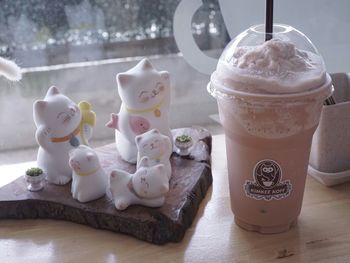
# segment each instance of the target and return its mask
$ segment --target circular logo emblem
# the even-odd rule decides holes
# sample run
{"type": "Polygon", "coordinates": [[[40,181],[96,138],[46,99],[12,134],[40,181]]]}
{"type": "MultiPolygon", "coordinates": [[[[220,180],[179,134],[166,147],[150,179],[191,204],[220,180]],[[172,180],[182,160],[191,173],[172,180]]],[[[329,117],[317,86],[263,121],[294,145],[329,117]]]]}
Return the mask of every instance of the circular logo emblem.
{"type": "Polygon", "coordinates": [[[254,169],[254,176],[257,183],[257,184],[261,186],[262,188],[267,189],[273,188],[276,184],[278,184],[281,178],[281,169],[280,165],[276,162],[272,160],[261,160],[261,161],[257,163],[254,169]]]}

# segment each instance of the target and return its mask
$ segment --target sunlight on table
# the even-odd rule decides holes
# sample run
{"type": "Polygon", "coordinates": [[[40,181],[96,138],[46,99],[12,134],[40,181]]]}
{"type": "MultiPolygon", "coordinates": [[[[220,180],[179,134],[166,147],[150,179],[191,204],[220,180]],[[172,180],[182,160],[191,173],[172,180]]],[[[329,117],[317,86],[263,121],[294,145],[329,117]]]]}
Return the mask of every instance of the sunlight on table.
{"type": "Polygon", "coordinates": [[[13,181],[26,173],[25,172],[28,168],[35,167],[37,162],[33,161],[31,162],[27,162],[14,164],[8,165],[1,165],[0,168],[0,187],[1,187],[13,181]]]}

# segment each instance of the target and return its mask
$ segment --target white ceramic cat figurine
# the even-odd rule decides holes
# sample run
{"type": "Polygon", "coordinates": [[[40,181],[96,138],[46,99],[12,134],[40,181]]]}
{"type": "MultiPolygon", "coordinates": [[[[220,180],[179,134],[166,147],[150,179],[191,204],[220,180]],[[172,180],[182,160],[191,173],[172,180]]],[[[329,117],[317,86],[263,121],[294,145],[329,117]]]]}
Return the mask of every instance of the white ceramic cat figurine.
{"type": "MultiPolygon", "coordinates": [[[[38,151],[37,160],[38,166],[43,169],[47,176],[46,179],[51,183],[60,185],[68,183],[72,177],[72,171],[69,165],[69,151],[79,146],[82,142],[80,125],[82,117],[79,107],[74,102],[64,95],[60,93],[56,87],[51,87],[43,100],[37,100],[33,106],[33,117],[37,128],[36,135],[36,140],[40,146],[38,151]]],[[[85,135],[92,136],[92,128],[89,124],[85,124],[83,128],[85,135]]],[[[90,138],[84,138],[87,140],[90,138]]]]}
{"type": "Polygon", "coordinates": [[[94,150],[86,146],[82,145],[77,148],[70,151],[69,156],[70,156],[69,163],[70,166],[73,170],[73,177],[71,189],[72,194],[73,198],[78,200],[80,202],[87,202],[98,199],[105,195],[107,188],[107,175],[100,165],[98,157],[94,150]]]}
{"type": "Polygon", "coordinates": [[[142,134],[151,129],[157,129],[163,134],[169,137],[172,143],[172,135],[169,126],[169,120],[168,115],[170,103],[170,77],[168,72],[164,71],[158,72],[147,59],[143,59],[133,68],[126,72],[118,74],[116,78],[118,86],[118,91],[121,98],[122,102],[119,114],[111,113],[111,119],[105,126],[116,129],[116,146],[122,158],[126,161],[132,163],[136,163],[137,159],[137,150],[135,142],[135,136],[142,134]]]}
{"type": "Polygon", "coordinates": [[[171,176],[171,170],[170,157],[172,153],[172,144],[168,136],[162,135],[158,130],[154,129],[149,131],[135,137],[135,141],[137,146],[138,152],[138,158],[137,167],[139,167],[140,160],[144,157],[147,156],[149,160],[148,164],[151,166],[154,165],[160,164],[160,163],[164,165],[166,177],[167,176],[169,180],[171,176]]]}
{"type": "Polygon", "coordinates": [[[165,176],[165,169],[163,164],[159,164],[154,166],[148,166],[148,157],[143,157],[140,162],[140,166],[133,175],[121,170],[115,170],[111,173],[110,180],[110,191],[111,191],[116,209],[123,210],[133,204],[138,204],[153,207],[159,207],[163,205],[165,200],[165,195],[169,190],[169,185],[167,176],[165,176]]]}

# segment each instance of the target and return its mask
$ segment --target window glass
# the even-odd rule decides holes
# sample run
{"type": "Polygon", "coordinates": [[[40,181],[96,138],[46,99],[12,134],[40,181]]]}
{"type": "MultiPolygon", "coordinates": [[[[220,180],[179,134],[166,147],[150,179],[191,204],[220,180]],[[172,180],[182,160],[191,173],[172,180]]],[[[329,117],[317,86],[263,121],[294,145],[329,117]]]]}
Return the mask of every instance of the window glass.
{"type": "MultiPolygon", "coordinates": [[[[181,0],[154,0],[150,1],[138,0],[63,0],[59,1],[41,0],[1,0],[0,19],[0,56],[14,59],[25,71],[21,82],[13,84],[0,78],[0,122],[3,126],[0,138],[0,148],[2,152],[12,150],[35,147],[35,127],[32,115],[32,104],[37,99],[43,98],[48,88],[53,85],[76,102],[88,99],[97,115],[97,124],[94,130],[94,140],[113,140],[114,131],[105,127],[111,112],[118,112],[120,105],[115,78],[116,74],[127,70],[132,67],[143,57],[148,56],[158,70],[167,70],[171,73],[172,92],[171,127],[182,127],[194,124],[204,124],[214,122],[207,116],[216,111],[216,106],[206,94],[205,87],[208,78],[194,69],[183,58],[174,39],[174,15],[181,0]],[[193,108],[192,103],[201,104],[205,109],[193,108]],[[194,119],[186,118],[190,112],[194,119]]],[[[202,1],[194,14],[180,14],[179,19],[191,15],[187,26],[191,37],[200,50],[212,53],[209,55],[216,57],[229,40],[217,0],[202,1]]]]}
{"type": "MultiPolygon", "coordinates": [[[[97,115],[97,124],[94,130],[94,140],[104,140],[113,141],[114,131],[105,127],[111,112],[118,112],[120,105],[115,78],[116,74],[130,69],[143,57],[147,56],[157,70],[166,70],[170,72],[172,89],[170,114],[171,128],[198,125],[209,127],[216,124],[217,114],[216,102],[206,91],[209,75],[215,68],[216,60],[224,47],[233,37],[251,25],[264,23],[265,1],[256,0],[89,0],[0,0],[0,56],[9,58],[17,62],[23,69],[23,79],[15,84],[0,77],[0,153],[37,147],[34,137],[36,129],[32,118],[32,106],[34,101],[44,97],[48,88],[54,85],[76,102],[83,100],[89,101],[97,115]]],[[[328,72],[350,72],[350,37],[348,33],[350,26],[350,1],[346,0],[280,0],[274,2],[275,23],[289,24],[305,33],[313,42],[323,56],[328,72]]]]}
{"type": "MultiPolygon", "coordinates": [[[[179,52],[173,37],[173,17],[180,0],[157,0],[153,1],[135,0],[64,0],[60,1],[38,0],[2,0],[0,12],[0,56],[14,57],[22,67],[27,67],[53,65],[73,62],[90,61],[105,59],[173,53],[179,52]]],[[[227,41],[225,31],[217,0],[205,1],[192,20],[192,30],[196,40],[201,49],[222,48],[227,41]]]]}

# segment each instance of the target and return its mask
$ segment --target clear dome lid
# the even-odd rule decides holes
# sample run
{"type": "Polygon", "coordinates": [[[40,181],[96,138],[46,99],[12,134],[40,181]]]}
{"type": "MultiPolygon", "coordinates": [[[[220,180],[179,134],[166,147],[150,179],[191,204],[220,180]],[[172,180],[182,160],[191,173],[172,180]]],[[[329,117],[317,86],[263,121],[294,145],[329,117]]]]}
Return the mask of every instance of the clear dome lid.
{"type": "MultiPolygon", "coordinates": [[[[221,55],[220,60],[230,63],[234,62],[235,58],[234,55],[238,47],[249,47],[260,46],[266,42],[265,37],[266,37],[264,24],[252,26],[238,35],[232,40],[228,44],[221,55]]],[[[272,40],[280,40],[284,42],[288,42],[294,44],[295,48],[300,50],[307,51],[319,55],[317,49],[308,37],[300,31],[296,29],[291,26],[283,24],[274,24],[273,27],[272,40]]]]}
{"type": "Polygon", "coordinates": [[[326,71],[323,59],[308,37],[298,30],[288,25],[278,24],[274,24],[272,36],[271,40],[266,41],[265,25],[256,25],[249,28],[241,33],[230,42],[224,50],[218,62],[216,70],[211,77],[211,82],[218,85],[211,87],[212,90],[220,90],[229,94],[233,90],[254,93],[284,94],[291,93],[298,93],[318,88],[324,84],[327,80],[326,71]]]}

